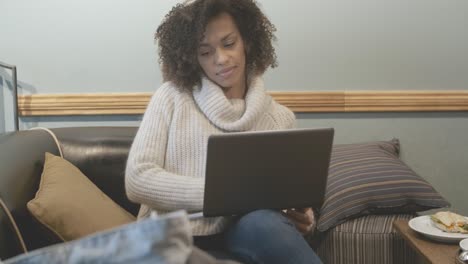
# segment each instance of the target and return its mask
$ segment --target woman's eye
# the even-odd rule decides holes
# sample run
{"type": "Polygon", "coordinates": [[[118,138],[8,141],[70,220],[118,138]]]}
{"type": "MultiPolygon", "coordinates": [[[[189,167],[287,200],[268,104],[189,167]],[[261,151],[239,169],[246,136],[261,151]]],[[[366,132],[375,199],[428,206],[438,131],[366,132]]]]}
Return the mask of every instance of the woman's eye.
{"type": "Polygon", "coordinates": [[[234,42],[229,42],[231,43],[227,43],[226,42],[225,47],[232,47],[234,44],[234,42]]]}
{"type": "Polygon", "coordinates": [[[200,56],[208,56],[209,54],[209,52],[205,51],[207,52],[202,52],[201,51],[200,56]]]}

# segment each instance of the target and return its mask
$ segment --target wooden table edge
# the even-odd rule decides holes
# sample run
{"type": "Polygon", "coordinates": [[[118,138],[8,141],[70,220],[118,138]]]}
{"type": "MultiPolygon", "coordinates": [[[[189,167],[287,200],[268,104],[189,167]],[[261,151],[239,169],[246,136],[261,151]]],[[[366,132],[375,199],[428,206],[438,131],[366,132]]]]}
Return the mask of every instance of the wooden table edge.
{"type": "Polygon", "coordinates": [[[458,244],[448,244],[432,241],[426,238],[422,235],[416,232],[409,227],[408,222],[410,221],[403,219],[398,219],[393,222],[393,226],[397,232],[422,258],[428,263],[434,263],[419,247],[415,245],[415,242],[423,243],[426,246],[434,246],[438,245],[446,247],[453,247],[453,258],[448,263],[456,263],[457,253],[459,249],[458,244]]]}

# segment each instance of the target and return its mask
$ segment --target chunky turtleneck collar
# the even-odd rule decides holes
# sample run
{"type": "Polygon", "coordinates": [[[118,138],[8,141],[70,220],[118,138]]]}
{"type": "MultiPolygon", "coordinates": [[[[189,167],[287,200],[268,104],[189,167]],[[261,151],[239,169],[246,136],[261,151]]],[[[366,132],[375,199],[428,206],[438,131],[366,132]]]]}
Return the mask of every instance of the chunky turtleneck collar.
{"type": "Polygon", "coordinates": [[[263,80],[259,77],[255,78],[251,81],[246,93],[244,100],[240,99],[228,99],[225,95],[221,87],[205,77],[202,80],[201,86],[196,87],[193,92],[194,98],[198,106],[204,114],[214,125],[223,130],[228,131],[244,131],[251,130],[256,121],[262,114],[266,112],[272,101],[271,97],[265,92],[263,80]]]}

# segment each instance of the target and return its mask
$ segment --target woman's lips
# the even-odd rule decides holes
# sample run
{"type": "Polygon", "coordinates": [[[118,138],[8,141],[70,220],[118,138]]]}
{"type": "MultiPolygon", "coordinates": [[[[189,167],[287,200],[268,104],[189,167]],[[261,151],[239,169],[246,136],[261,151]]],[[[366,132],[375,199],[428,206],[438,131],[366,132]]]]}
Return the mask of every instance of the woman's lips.
{"type": "Polygon", "coordinates": [[[233,67],[230,67],[223,69],[217,73],[217,75],[223,77],[221,78],[226,78],[230,77],[233,72],[234,72],[235,66],[231,66],[233,67]]]}

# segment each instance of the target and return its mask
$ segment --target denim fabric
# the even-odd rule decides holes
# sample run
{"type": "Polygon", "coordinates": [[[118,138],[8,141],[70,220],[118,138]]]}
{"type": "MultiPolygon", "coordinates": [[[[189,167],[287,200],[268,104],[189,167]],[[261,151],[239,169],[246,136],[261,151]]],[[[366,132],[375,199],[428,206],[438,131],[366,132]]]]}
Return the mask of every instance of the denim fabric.
{"type": "Polygon", "coordinates": [[[240,258],[243,263],[294,264],[303,264],[322,263],[320,259],[309,245],[290,220],[278,211],[272,210],[258,210],[242,216],[234,225],[229,228],[224,239],[226,250],[240,258]]]}
{"type": "Polygon", "coordinates": [[[4,264],[20,264],[47,263],[51,264],[60,263],[166,263],[185,263],[192,252],[192,246],[193,242],[191,230],[187,215],[184,211],[178,211],[158,217],[152,217],[114,229],[96,234],[77,240],[36,250],[4,261],[4,264]]]}

